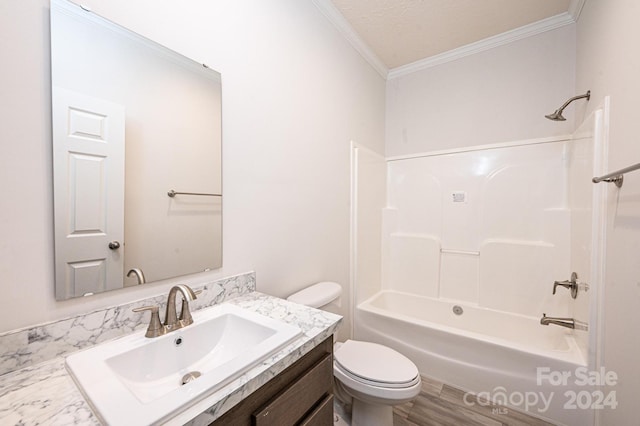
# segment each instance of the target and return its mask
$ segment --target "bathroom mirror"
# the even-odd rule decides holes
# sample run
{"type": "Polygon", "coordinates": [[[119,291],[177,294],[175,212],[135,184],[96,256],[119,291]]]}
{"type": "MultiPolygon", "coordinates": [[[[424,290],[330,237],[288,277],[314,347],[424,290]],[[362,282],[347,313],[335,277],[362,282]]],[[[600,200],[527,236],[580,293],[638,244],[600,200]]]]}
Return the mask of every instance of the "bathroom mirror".
{"type": "Polygon", "coordinates": [[[55,261],[55,293],[58,300],[83,296],[221,267],[222,258],[221,217],[221,87],[220,74],[183,56],[64,0],[51,0],[51,47],[55,261]]]}

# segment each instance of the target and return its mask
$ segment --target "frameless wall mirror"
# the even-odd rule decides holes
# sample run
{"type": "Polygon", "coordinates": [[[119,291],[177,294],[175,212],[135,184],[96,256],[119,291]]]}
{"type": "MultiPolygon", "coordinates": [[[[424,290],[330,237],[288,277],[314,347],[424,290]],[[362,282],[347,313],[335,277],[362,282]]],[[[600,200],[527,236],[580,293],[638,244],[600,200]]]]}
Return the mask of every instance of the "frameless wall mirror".
{"type": "Polygon", "coordinates": [[[221,74],[64,0],[51,0],[51,45],[55,259],[55,293],[58,300],[88,295],[220,267],[222,262],[221,213],[221,74]]]}

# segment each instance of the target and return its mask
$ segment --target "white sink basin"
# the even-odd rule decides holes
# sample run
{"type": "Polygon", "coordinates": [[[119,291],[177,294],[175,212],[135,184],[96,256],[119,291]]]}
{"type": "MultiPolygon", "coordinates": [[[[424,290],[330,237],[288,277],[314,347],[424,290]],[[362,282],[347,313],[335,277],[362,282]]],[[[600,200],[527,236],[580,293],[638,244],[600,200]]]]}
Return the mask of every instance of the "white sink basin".
{"type": "Polygon", "coordinates": [[[302,333],[298,328],[230,304],[222,304],[193,313],[194,324],[157,338],[146,338],[143,331],[70,355],[66,360],[67,368],[96,413],[104,423],[116,425],[145,425],[161,423],[216,391],[272,355],[302,333]],[[183,376],[195,372],[197,377],[183,386],[183,376]]]}

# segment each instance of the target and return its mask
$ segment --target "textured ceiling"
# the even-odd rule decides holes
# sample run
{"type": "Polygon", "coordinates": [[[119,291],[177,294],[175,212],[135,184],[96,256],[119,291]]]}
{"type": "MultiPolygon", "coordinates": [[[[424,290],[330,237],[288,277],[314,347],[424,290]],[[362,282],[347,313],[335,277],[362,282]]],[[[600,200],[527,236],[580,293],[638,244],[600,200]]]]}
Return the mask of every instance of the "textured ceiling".
{"type": "Polygon", "coordinates": [[[568,11],[571,0],[331,0],[359,35],[385,64],[389,68],[394,68],[426,58],[563,13],[568,11]]]}

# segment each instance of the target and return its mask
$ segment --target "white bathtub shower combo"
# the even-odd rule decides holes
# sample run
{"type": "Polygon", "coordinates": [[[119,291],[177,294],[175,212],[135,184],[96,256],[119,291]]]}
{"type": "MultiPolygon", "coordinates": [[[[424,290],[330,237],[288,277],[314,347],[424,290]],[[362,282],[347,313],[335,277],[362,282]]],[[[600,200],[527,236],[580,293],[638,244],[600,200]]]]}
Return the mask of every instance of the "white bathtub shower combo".
{"type": "Polygon", "coordinates": [[[578,368],[595,368],[597,361],[598,268],[601,263],[597,231],[601,219],[597,205],[602,205],[602,190],[591,183],[591,178],[602,171],[603,129],[606,109],[597,110],[572,136],[525,141],[387,159],[354,145],[352,167],[352,237],[354,338],[385,344],[411,358],[422,374],[558,423],[593,425],[592,411],[567,409],[567,396],[586,389],[571,379],[559,386],[545,375],[550,372],[573,372],[578,368]],[[543,315],[575,320],[576,329],[540,324],[543,315]],[[572,298],[568,282],[554,289],[554,282],[570,281],[572,272],[577,272],[577,298],[572,298]]]}

